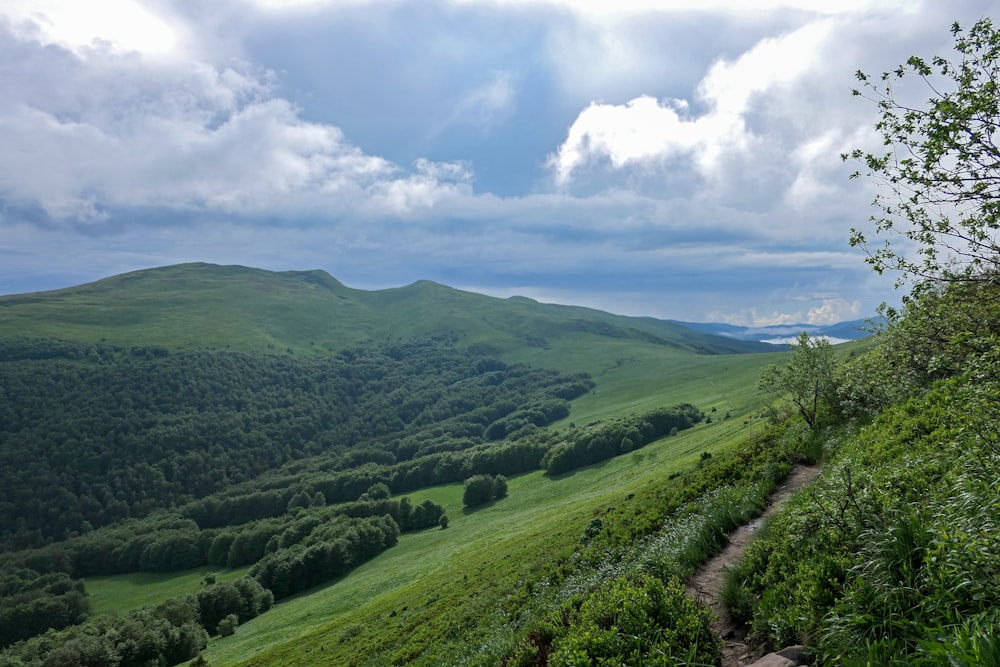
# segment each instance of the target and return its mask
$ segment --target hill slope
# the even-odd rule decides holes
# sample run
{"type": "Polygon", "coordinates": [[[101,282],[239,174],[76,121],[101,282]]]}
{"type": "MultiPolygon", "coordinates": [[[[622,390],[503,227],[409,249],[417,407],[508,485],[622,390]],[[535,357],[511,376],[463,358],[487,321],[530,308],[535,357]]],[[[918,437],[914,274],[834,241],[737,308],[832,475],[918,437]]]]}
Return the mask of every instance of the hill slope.
{"type": "Polygon", "coordinates": [[[89,342],[106,341],[121,345],[209,346],[243,350],[339,351],[364,340],[447,336],[463,347],[476,346],[494,355],[524,354],[524,348],[550,352],[544,355],[557,368],[567,361],[552,349],[559,343],[587,341],[625,341],[701,354],[767,351],[767,346],[702,333],[671,322],[618,316],[586,308],[543,304],[521,297],[502,299],[461,291],[424,280],[402,288],[373,291],[350,289],[323,271],[272,272],[238,266],[183,264],[133,272],[66,289],[0,297],[0,332],[31,337],[43,336],[89,342]]]}
{"type": "MultiPolygon", "coordinates": [[[[274,272],[197,264],[140,271],[58,291],[0,297],[0,412],[8,475],[0,502],[0,562],[45,577],[169,571],[201,564],[235,567],[271,559],[254,577],[307,566],[298,554],[324,550],[377,579],[373,588],[384,592],[376,613],[395,616],[395,604],[431,635],[473,613],[463,600],[475,589],[493,607],[504,604],[494,589],[499,580],[511,591],[528,572],[534,577],[574,549],[591,519],[631,498],[629,513],[646,505],[640,499],[680,473],[700,474],[705,449],[726,450],[725,440],[747,428],[739,418],[763,400],[752,387],[761,367],[774,361],[774,354],[729,354],[773,347],[712,336],[666,322],[617,316],[584,308],[541,304],[525,298],[497,299],[422,281],[406,287],[370,292],[348,288],[323,272],[274,272]],[[507,475],[521,499],[467,512],[463,507],[461,481],[476,472],[507,475]],[[661,435],[684,429],[654,429],[651,419],[671,403],[691,403],[704,410],[711,427],[659,441],[661,435]],[[363,564],[398,539],[403,547],[425,543],[433,547],[411,564],[413,579],[402,580],[386,560],[363,564]],[[575,472],[552,468],[548,452],[574,451],[578,444],[593,462],[606,450],[633,452],[575,472]],[[426,590],[441,589],[441,566],[457,567],[440,602],[459,616],[435,620],[442,606],[426,602],[426,590]],[[413,532],[436,522],[442,508],[452,516],[449,531],[413,532]],[[337,531],[375,536],[340,550],[337,531]],[[497,562],[499,570],[483,576],[462,569],[477,562],[497,562]],[[400,517],[363,500],[367,490],[395,496],[378,500],[400,517]],[[521,545],[524,556],[507,565],[499,551],[521,545]],[[514,509],[483,532],[485,516],[514,509]],[[400,493],[420,492],[411,503],[400,493]]],[[[250,643],[227,641],[224,661],[246,658],[316,625],[313,608],[359,580],[353,573],[309,596],[288,598],[291,593],[345,571],[325,569],[323,578],[309,577],[281,590],[279,606],[264,625],[282,630],[263,641],[241,630],[250,643]]],[[[395,651],[419,653],[442,642],[406,629],[395,651]]],[[[321,618],[369,627],[353,602],[334,615],[326,608],[321,618]]],[[[375,656],[365,636],[342,646],[348,654],[375,656]]],[[[700,483],[683,492],[688,501],[702,492],[700,483]]],[[[634,517],[621,516],[621,526],[635,526],[634,517]]]]}

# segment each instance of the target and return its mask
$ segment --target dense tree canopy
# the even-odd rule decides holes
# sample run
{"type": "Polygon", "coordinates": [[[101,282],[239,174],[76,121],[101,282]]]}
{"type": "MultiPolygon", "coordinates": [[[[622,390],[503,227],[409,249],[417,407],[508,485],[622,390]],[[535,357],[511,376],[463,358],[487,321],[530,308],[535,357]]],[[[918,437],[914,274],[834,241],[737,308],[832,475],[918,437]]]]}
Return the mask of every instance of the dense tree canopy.
{"type": "Polygon", "coordinates": [[[237,497],[220,498],[191,513],[203,526],[224,525],[285,513],[292,498],[288,493],[304,468],[286,468],[283,481],[271,471],[294,461],[344,482],[308,489],[310,503],[318,490],[329,503],[355,499],[372,484],[388,480],[354,472],[367,464],[388,465],[528,433],[568,414],[568,400],[593,386],[586,378],[505,363],[430,340],[386,343],[350,350],[334,356],[302,358],[205,350],[171,351],[160,348],[122,348],[55,341],[0,339],[0,502],[0,549],[33,546],[117,521],[237,489],[237,497]],[[267,471],[274,484],[260,489],[257,479],[267,471]]]}

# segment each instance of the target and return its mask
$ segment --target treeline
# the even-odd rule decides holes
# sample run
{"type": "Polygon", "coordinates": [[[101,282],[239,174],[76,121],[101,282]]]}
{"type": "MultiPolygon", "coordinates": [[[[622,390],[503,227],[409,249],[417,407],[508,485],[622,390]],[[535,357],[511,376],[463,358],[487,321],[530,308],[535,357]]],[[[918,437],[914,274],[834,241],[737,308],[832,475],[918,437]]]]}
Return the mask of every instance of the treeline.
{"type": "MultiPolygon", "coordinates": [[[[511,476],[544,468],[550,474],[559,474],[639,448],[657,439],[689,428],[704,420],[704,414],[692,404],[655,409],[643,415],[623,417],[582,428],[570,428],[552,432],[533,427],[498,443],[475,444],[464,449],[440,451],[397,463],[375,461],[373,456],[364,458],[365,463],[347,471],[326,472],[322,457],[296,464],[292,469],[261,477],[252,484],[232,488],[227,495],[210,497],[181,507],[178,511],[204,528],[244,522],[284,514],[294,492],[307,497],[319,494],[330,502],[341,502],[357,496],[373,485],[385,484],[395,495],[442,484],[459,483],[475,475],[499,475],[511,476]]],[[[520,412],[532,413],[542,408],[530,406],[520,412]]],[[[413,442],[412,436],[389,443],[413,442]]],[[[359,455],[372,450],[357,450],[359,455]]]]}
{"type": "Polygon", "coordinates": [[[691,427],[704,420],[705,416],[699,409],[689,403],[669,408],[658,409],[640,416],[623,417],[585,429],[574,429],[564,432],[564,439],[548,449],[541,462],[548,474],[553,475],[564,473],[574,469],[599,462],[644,446],[655,440],[691,427]]]}
{"type": "Polygon", "coordinates": [[[175,665],[195,658],[206,645],[209,635],[232,633],[236,626],[269,610],[273,603],[273,595],[252,578],[245,577],[232,582],[211,584],[191,595],[171,599],[155,607],[145,607],[122,616],[114,615],[97,618],[86,623],[47,633],[10,646],[0,654],[0,665],[16,665],[20,667],[56,667],[71,666],[130,667],[138,665],[175,665]]]}
{"type": "Polygon", "coordinates": [[[355,566],[377,555],[398,543],[399,527],[393,519],[387,516],[358,519],[342,517],[315,530],[303,542],[286,548],[282,548],[266,556],[251,569],[251,575],[264,586],[271,590],[277,599],[284,598],[340,576],[355,566]]]}
{"type": "Polygon", "coordinates": [[[131,520],[45,547],[0,555],[0,564],[9,568],[26,568],[40,573],[63,572],[77,578],[81,577],[139,572],[173,572],[206,565],[232,568],[255,564],[267,555],[301,544],[308,544],[314,532],[346,520],[390,519],[400,532],[438,526],[445,508],[428,500],[415,506],[408,497],[390,500],[388,487],[376,485],[357,502],[333,506],[293,507],[289,514],[220,528],[202,529],[194,520],[163,512],[143,519],[131,520]]]}
{"type": "MultiPolygon", "coordinates": [[[[257,521],[236,527],[202,530],[192,520],[164,514],[131,521],[44,548],[4,554],[0,563],[0,646],[86,620],[88,608],[84,584],[75,577],[143,571],[167,572],[209,565],[231,568],[254,564],[250,574],[274,597],[282,598],[338,577],[397,543],[401,529],[412,530],[441,525],[445,508],[428,500],[414,506],[408,498],[390,500],[388,488],[377,484],[357,502],[337,507],[295,507],[288,516],[257,521]]],[[[212,633],[220,619],[230,613],[211,615],[199,597],[201,625],[212,633]]]]}
{"type": "MultiPolygon", "coordinates": [[[[462,450],[500,438],[523,436],[568,414],[568,401],[593,387],[589,378],[505,363],[432,340],[372,344],[329,356],[300,357],[205,350],[173,351],[157,347],[125,348],[50,340],[0,339],[0,510],[0,549],[32,547],[163,508],[187,504],[243,484],[243,492],[274,491],[253,501],[267,506],[203,508],[200,525],[225,525],[279,514],[289,500],[282,487],[254,488],[255,479],[288,463],[288,477],[297,475],[294,461],[328,474],[347,473],[364,464],[391,465],[442,452],[462,450]]],[[[367,485],[329,487],[328,503],[354,499],[367,485]]]]}

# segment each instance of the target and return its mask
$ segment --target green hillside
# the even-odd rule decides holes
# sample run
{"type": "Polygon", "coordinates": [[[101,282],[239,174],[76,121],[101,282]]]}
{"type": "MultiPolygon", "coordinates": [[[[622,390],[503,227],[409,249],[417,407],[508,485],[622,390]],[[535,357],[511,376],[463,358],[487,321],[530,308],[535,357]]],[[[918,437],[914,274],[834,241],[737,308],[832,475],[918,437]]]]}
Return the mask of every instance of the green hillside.
{"type": "MultiPolygon", "coordinates": [[[[437,570],[457,556],[454,596],[478,587],[484,596],[499,581],[550,568],[553,556],[570,552],[592,513],[627,492],[641,499],[628,505],[641,514],[647,493],[658,493],[657,479],[695,470],[702,454],[746,430],[743,415],[763,403],[753,386],[760,369],[778,356],[771,347],[702,334],[679,325],[515,298],[496,299],[425,282],[374,293],[347,288],[323,272],[274,272],[197,264],[140,271],[65,290],[0,297],[0,488],[0,590],[16,593],[0,601],[0,638],[5,644],[50,626],[108,633],[107,613],[129,611],[131,599],[149,606],[130,612],[137,633],[155,632],[158,603],[185,609],[188,603],[166,598],[171,591],[197,593],[198,612],[170,610],[170,618],[190,620],[166,641],[181,656],[223,617],[214,596],[248,600],[237,621],[247,627],[269,605],[259,587],[263,581],[279,599],[264,639],[226,644],[245,658],[315,624],[315,608],[328,605],[328,594],[294,595],[320,582],[339,581],[326,591],[373,587],[410,609],[413,592],[439,587],[437,570]],[[462,479],[482,473],[509,475],[512,498],[473,513],[462,507],[462,479]],[[463,572],[466,561],[487,561],[516,544],[523,556],[485,576],[463,572]],[[72,625],[87,612],[81,596],[85,585],[100,616],[84,626],[72,625]],[[317,571],[304,554],[321,554],[338,562],[317,571]],[[449,531],[426,531],[443,515],[451,517],[449,531]],[[405,562],[418,587],[400,578],[397,563],[405,562]],[[202,580],[215,569],[217,583],[207,589],[202,580]]],[[[363,605],[339,606],[339,623],[365,623],[363,605]]],[[[422,639],[415,635],[405,650],[421,652],[422,639]]]]}
{"type": "MultiPolygon", "coordinates": [[[[492,299],[426,283],[372,293],[352,291],[321,275],[196,266],[155,270],[54,293],[8,297],[0,346],[0,538],[0,664],[137,664],[198,659],[213,665],[512,665],[599,664],[604,657],[626,664],[718,664],[721,649],[705,608],[684,593],[683,581],[725,544],[727,533],[756,515],[796,461],[828,461],[815,489],[793,500],[731,575],[726,601],[759,645],[773,650],[805,638],[823,664],[885,664],[897,655],[917,656],[913,664],[946,664],[930,655],[973,657],[948,664],[990,664],[996,620],[995,534],[976,530],[971,508],[995,506],[996,306],[992,288],[975,285],[920,293],[886,332],[871,340],[766,354],[726,354],[735,344],[654,322],[517,299],[492,299]],[[811,428],[788,403],[757,389],[762,369],[811,349],[827,361],[796,366],[808,375],[826,367],[811,428]],[[346,299],[355,304],[363,336],[339,320],[344,337],[307,341],[296,322],[328,322],[346,299]],[[128,278],[139,303],[82,326],[85,314],[128,278]],[[469,504],[465,490],[474,475],[487,476],[505,491],[482,505],[469,504]],[[174,335],[149,326],[173,302],[174,335]],[[182,322],[202,322],[200,338],[175,339],[182,322]],[[210,310],[227,302],[231,309],[212,320],[210,310]],[[59,337],[59,320],[77,323],[59,337]]],[[[813,385],[792,374],[791,392],[813,385]]]]}
{"type": "Polygon", "coordinates": [[[618,342],[705,354],[765,351],[773,348],[699,333],[665,321],[617,316],[586,308],[542,304],[522,297],[500,299],[457,290],[424,280],[394,290],[366,291],[348,288],[323,271],[272,272],[237,266],[187,264],[137,271],[62,290],[0,297],[0,332],[30,337],[47,337],[93,342],[104,340],[122,345],[208,346],[245,351],[271,349],[308,353],[338,351],[362,341],[437,336],[452,337],[461,347],[473,346],[494,354],[545,359],[549,367],[577,369],[582,360],[561,352],[562,345],[591,341],[618,342]]]}
{"type": "Polygon", "coordinates": [[[503,299],[467,292],[423,280],[405,287],[374,291],[350,289],[323,271],[274,272],[238,266],[187,264],[131,272],[68,289],[0,297],[0,336],[40,337],[123,346],[157,346],[298,355],[324,355],[375,341],[437,338],[462,349],[568,373],[587,372],[597,385],[595,393],[576,401],[573,417],[585,419],[650,409],[666,400],[743,410],[749,398],[724,387],[752,388],[758,370],[771,361],[775,346],[706,334],[669,321],[620,316],[587,308],[540,303],[523,297],[503,299]],[[723,384],[710,378],[725,376],[723,384]]]}
{"type": "Polygon", "coordinates": [[[0,314],[0,667],[172,665],[498,667],[734,665],[791,645],[796,661],[772,656],[761,664],[944,667],[1000,666],[1000,255],[994,157],[1000,32],[985,18],[968,31],[953,25],[960,62],[914,59],[879,78],[858,72],[860,97],[877,103],[886,154],[848,153],[890,191],[878,197],[873,245],[856,229],[850,242],[868,248],[871,266],[916,280],[898,311],[885,308],[885,329],[868,341],[840,346],[803,334],[786,354],[725,354],[756,349],[663,323],[514,299],[498,300],[425,283],[379,292],[352,291],[321,272],[284,273],[195,265],[149,270],[57,292],[6,297],[0,314]],[[933,88],[927,110],[897,103],[893,86],[910,77],[958,86],[933,88]],[[753,529],[753,541],[724,549],[738,527],[753,529]],[[793,470],[807,488],[780,486],[793,470]]]}

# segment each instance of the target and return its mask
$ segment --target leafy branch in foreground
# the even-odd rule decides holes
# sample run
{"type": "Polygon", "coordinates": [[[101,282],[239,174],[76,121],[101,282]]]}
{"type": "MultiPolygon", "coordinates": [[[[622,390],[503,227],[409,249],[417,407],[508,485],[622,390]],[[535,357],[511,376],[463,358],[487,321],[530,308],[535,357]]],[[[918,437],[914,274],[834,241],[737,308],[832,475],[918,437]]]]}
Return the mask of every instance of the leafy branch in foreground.
{"type": "Polygon", "coordinates": [[[889,269],[901,272],[900,283],[911,278],[939,281],[996,281],[1000,271],[1000,151],[995,136],[1000,126],[1000,33],[986,17],[966,32],[957,22],[953,26],[955,61],[937,55],[928,61],[913,55],[904,64],[876,79],[859,70],[856,75],[862,86],[852,93],[876,104],[881,116],[875,128],[883,139],[884,153],[856,149],[841,156],[843,160],[853,159],[863,166],[852,177],[868,176],[880,187],[873,204],[881,211],[870,219],[884,244],[873,248],[863,231],[852,229],[851,245],[866,249],[869,264],[880,274],[889,269]],[[913,78],[922,82],[931,95],[927,102],[914,104],[906,100],[913,78]],[[916,246],[915,255],[909,252],[911,244],[916,246]]]}

